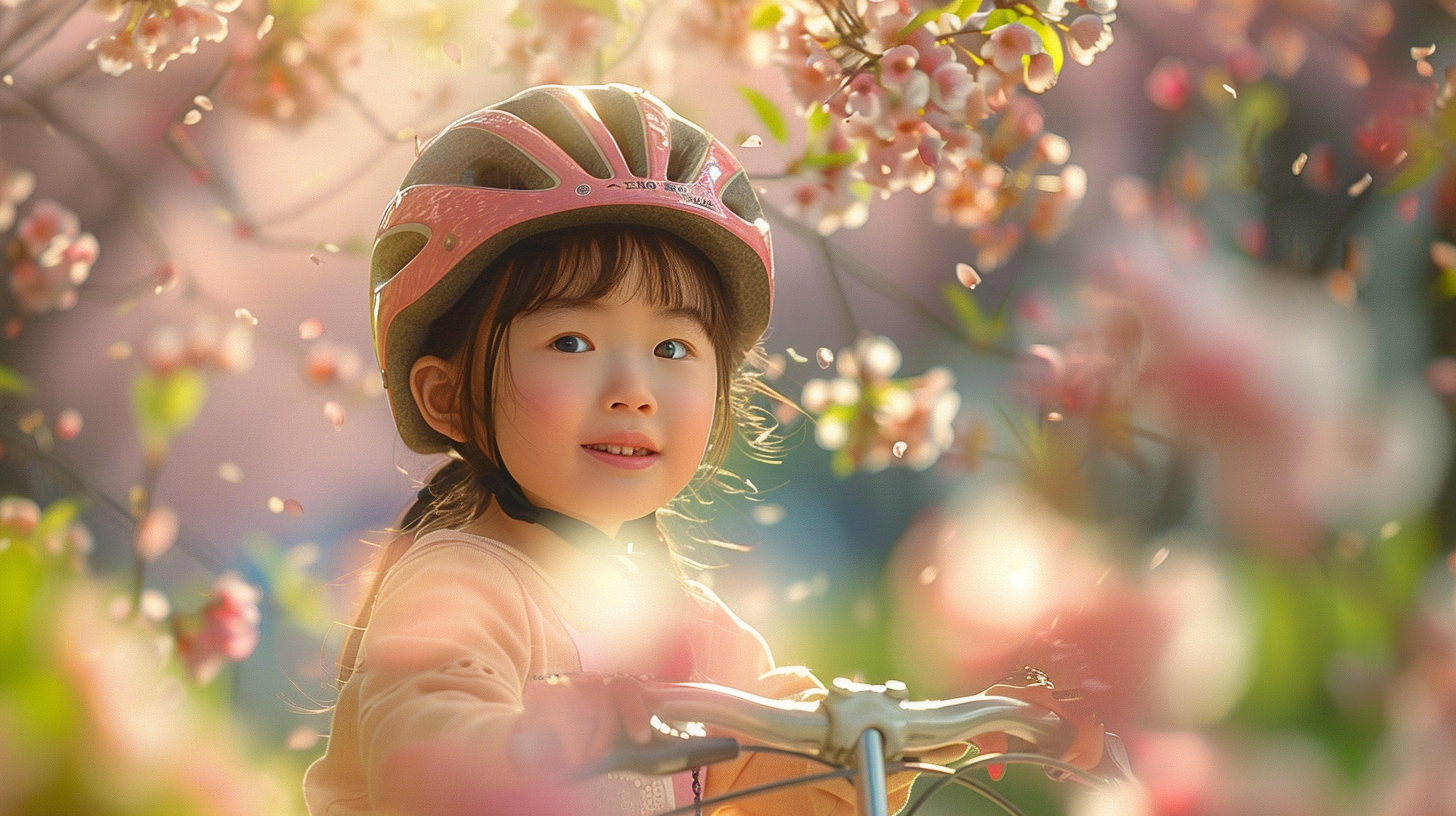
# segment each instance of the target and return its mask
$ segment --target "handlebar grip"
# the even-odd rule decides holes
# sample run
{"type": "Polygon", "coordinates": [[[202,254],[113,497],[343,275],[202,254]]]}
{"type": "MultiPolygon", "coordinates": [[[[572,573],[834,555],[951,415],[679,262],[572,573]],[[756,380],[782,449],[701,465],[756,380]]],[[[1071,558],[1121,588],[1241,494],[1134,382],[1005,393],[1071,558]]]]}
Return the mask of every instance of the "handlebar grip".
{"type": "Polygon", "coordinates": [[[652,775],[667,775],[693,768],[731,760],[738,756],[740,747],[736,739],[725,737],[691,737],[686,739],[676,738],[661,739],[645,746],[633,745],[620,748],[584,766],[578,774],[583,778],[596,776],[616,771],[628,771],[652,775]]]}

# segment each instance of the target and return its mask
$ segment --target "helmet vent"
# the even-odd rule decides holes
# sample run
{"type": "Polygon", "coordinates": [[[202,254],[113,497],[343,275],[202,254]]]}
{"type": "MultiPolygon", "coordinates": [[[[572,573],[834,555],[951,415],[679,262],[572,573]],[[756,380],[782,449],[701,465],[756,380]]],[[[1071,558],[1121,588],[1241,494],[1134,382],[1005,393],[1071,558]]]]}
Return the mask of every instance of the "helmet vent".
{"type": "Polygon", "coordinates": [[[571,157],[588,174],[600,179],[612,178],[612,171],[595,143],[569,110],[552,94],[530,94],[516,97],[494,106],[495,109],[507,111],[523,120],[539,131],[571,157]]]}
{"type": "Polygon", "coordinates": [[[428,234],[414,229],[402,229],[384,236],[377,241],[372,254],[372,264],[371,277],[376,288],[392,279],[395,275],[424,249],[428,242],[428,234]]]}
{"type": "Polygon", "coordinates": [[[554,177],[526,154],[498,134],[472,127],[463,127],[448,131],[430,144],[416,161],[401,185],[401,189],[418,184],[444,184],[474,186],[513,190],[551,189],[559,183],[554,177]]]}
{"type": "Polygon", "coordinates": [[[666,175],[669,180],[680,183],[690,184],[696,181],[709,152],[712,138],[704,131],[681,119],[674,118],[671,123],[670,137],[672,148],[666,175]]]}
{"type": "Polygon", "coordinates": [[[584,91],[601,120],[610,132],[633,175],[640,178],[647,178],[650,171],[646,148],[646,140],[641,111],[634,96],[629,92],[616,88],[599,88],[584,91]]]}
{"type": "Polygon", "coordinates": [[[745,172],[739,171],[725,187],[721,197],[723,204],[731,211],[744,220],[751,223],[762,217],[762,210],[757,197],[745,172]]]}

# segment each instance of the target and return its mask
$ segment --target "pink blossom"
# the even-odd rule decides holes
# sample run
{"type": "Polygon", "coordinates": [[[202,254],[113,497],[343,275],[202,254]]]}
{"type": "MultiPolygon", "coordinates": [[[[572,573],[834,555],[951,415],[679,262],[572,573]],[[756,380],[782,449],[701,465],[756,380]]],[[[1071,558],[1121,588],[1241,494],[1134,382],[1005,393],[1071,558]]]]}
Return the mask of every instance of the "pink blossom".
{"type": "Polygon", "coordinates": [[[1006,73],[1020,73],[1022,68],[1022,58],[1043,53],[1043,46],[1039,36],[1031,28],[1020,22],[1000,26],[992,32],[986,44],[982,49],[982,56],[988,59],[997,70],[1006,73]]]}
{"type": "Polygon", "coordinates": [[[200,621],[186,622],[174,615],[173,622],[178,654],[194,679],[200,683],[209,683],[217,674],[225,661],[240,662],[247,659],[257,646],[261,616],[258,605],[262,598],[262,591],[247,583],[237,573],[225,572],[214,582],[209,601],[200,611],[200,621]]]}
{"type": "Polygon", "coordinates": [[[138,557],[144,561],[154,561],[170,550],[175,545],[180,526],[180,522],[174,510],[165,506],[157,506],[152,508],[137,526],[135,533],[135,549],[138,557]]]}
{"type": "Polygon", "coordinates": [[[974,83],[966,66],[958,62],[948,62],[935,70],[931,77],[930,101],[948,113],[963,113],[966,107],[966,102],[974,83]]]}
{"type": "Polygon", "coordinates": [[[113,76],[121,76],[137,64],[147,65],[148,54],[138,47],[129,33],[107,35],[95,38],[88,43],[88,49],[96,52],[98,64],[103,73],[113,76]]]}
{"type": "Polygon", "coordinates": [[[324,386],[336,383],[348,383],[357,378],[361,370],[362,362],[359,354],[354,348],[340,344],[326,338],[322,338],[311,344],[304,363],[304,372],[306,380],[315,386],[324,386]]]}
{"type": "Polygon", "coordinates": [[[919,59],[919,53],[912,45],[899,45],[885,52],[882,56],[880,62],[880,81],[886,88],[901,89],[915,71],[916,65],[919,59]]]}
{"type": "Polygon", "coordinates": [[[1170,111],[1181,110],[1186,104],[1191,92],[1191,79],[1187,65],[1175,57],[1164,57],[1148,76],[1145,83],[1145,90],[1149,99],[1160,108],[1170,111]]]}
{"type": "Polygon", "coordinates": [[[42,515],[38,504],[29,498],[11,495],[0,499],[0,526],[7,528],[12,534],[27,536],[34,532],[42,515]]]}
{"type": "Polygon", "coordinates": [[[1055,86],[1058,78],[1051,56],[1043,52],[1031,55],[1026,63],[1024,73],[1024,82],[1027,89],[1034,93],[1043,93],[1055,86]]]}
{"type": "Polygon", "coordinates": [[[75,288],[86,282],[100,247],[92,234],[80,232],[78,219],[73,212],[52,201],[44,200],[37,203],[30,213],[22,219],[10,244],[11,267],[9,284],[22,309],[33,312],[45,312],[54,309],[64,310],[73,307],[79,298],[75,288]]]}

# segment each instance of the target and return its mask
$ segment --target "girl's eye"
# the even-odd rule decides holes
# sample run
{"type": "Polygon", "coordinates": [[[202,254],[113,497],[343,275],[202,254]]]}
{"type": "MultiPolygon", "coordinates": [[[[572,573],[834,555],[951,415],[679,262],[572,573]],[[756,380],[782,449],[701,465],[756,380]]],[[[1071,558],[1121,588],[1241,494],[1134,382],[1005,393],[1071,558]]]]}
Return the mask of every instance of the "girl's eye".
{"type": "Polygon", "coordinates": [[[559,351],[567,353],[579,353],[591,350],[591,345],[586,339],[578,335],[567,335],[553,340],[552,347],[559,351]]]}
{"type": "Polygon", "coordinates": [[[666,340],[659,344],[656,348],[655,352],[657,356],[669,359],[683,359],[689,356],[689,350],[686,344],[679,340],[666,340]]]}

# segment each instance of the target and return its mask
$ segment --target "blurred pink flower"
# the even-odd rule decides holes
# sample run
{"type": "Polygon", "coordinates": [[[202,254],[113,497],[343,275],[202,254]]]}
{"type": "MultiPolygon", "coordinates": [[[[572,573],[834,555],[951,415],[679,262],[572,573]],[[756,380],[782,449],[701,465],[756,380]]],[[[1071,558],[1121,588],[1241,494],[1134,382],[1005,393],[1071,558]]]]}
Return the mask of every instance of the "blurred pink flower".
{"type": "Polygon", "coordinates": [[[233,0],[211,3],[200,0],[96,0],[92,7],[112,21],[121,19],[129,4],[133,8],[122,28],[110,34],[97,37],[88,43],[88,49],[96,52],[99,66],[104,73],[119,77],[136,64],[160,72],[170,62],[183,54],[194,54],[200,41],[221,42],[227,37],[227,19],[219,12],[235,10],[238,4],[233,0]]]}
{"type": "Polygon", "coordinates": [[[86,281],[99,252],[99,245],[92,234],[81,232],[78,219],[74,212],[53,201],[43,200],[36,203],[19,224],[6,252],[10,265],[9,287],[24,311],[42,313],[55,309],[65,310],[74,306],[79,298],[76,288],[86,281]]]}
{"type": "Polygon", "coordinates": [[[14,224],[18,205],[31,195],[35,187],[35,177],[33,173],[23,170],[13,170],[0,161],[0,232],[9,230],[14,224]]]}
{"type": "Polygon", "coordinates": [[[1185,106],[1190,96],[1192,85],[1189,69],[1186,64],[1177,58],[1169,56],[1162,59],[1148,76],[1145,83],[1145,90],[1148,97],[1158,107],[1168,111],[1177,111],[1185,106]]]}
{"type": "Polygon", "coordinates": [[[176,542],[180,525],[178,517],[173,509],[165,506],[156,506],[151,508],[147,514],[137,526],[134,538],[134,545],[137,556],[143,561],[154,561],[172,548],[176,542]]]}
{"type": "Polygon", "coordinates": [[[262,591],[247,583],[235,573],[227,572],[218,577],[211,590],[211,600],[200,610],[200,621],[185,621],[179,616],[173,616],[173,628],[178,653],[193,678],[200,683],[209,683],[217,674],[225,661],[240,662],[247,659],[258,645],[261,615],[258,606],[262,598],[262,591]]]}
{"type": "Polygon", "coordinates": [[[278,15],[272,27],[261,37],[239,37],[232,56],[233,66],[224,85],[224,92],[239,103],[249,115],[280,124],[296,126],[306,123],[326,110],[337,94],[346,68],[358,63],[363,21],[367,20],[368,8],[360,3],[340,3],[320,7],[307,14],[278,15]]]}

